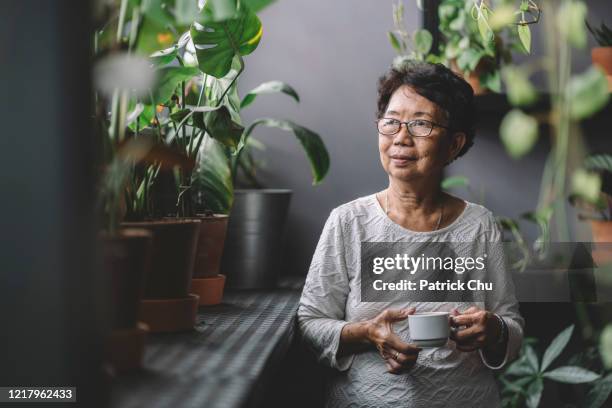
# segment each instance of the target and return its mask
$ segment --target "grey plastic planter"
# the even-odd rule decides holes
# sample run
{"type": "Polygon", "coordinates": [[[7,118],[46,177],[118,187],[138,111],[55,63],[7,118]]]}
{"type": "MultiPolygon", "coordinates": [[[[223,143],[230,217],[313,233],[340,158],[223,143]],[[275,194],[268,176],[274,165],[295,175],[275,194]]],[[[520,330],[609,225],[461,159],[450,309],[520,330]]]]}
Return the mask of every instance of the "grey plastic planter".
{"type": "Polygon", "coordinates": [[[283,253],[283,233],[291,197],[293,191],[282,189],[255,189],[251,190],[236,190],[233,207],[230,214],[226,244],[223,254],[221,272],[227,276],[227,287],[239,289],[271,288],[275,286],[283,253]]]}

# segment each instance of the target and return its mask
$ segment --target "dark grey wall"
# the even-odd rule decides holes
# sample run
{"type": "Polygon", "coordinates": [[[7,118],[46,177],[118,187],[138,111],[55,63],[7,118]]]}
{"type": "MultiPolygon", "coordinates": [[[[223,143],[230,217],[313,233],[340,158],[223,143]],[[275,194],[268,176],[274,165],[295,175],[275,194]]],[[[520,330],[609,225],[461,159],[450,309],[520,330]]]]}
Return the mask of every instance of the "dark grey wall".
{"type": "MultiPolygon", "coordinates": [[[[320,133],[324,139],[331,156],[331,170],[322,185],[313,188],[307,161],[292,134],[276,130],[260,128],[254,135],[268,147],[263,156],[268,164],[260,173],[267,186],[292,188],[294,192],[287,229],[286,273],[302,274],[306,272],[323,224],[331,209],[347,201],[386,188],[387,178],[379,163],[374,118],[377,79],[389,66],[394,54],[386,38],[386,32],[392,28],[391,0],[312,0],[307,2],[295,0],[280,0],[260,14],[264,27],[263,39],[255,53],[246,59],[247,68],[240,84],[242,94],[264,81],[275,79],[287,82],[296,88],[303,101],[298,105],[285,96],[267,95],[259,97],[255,104],[243,112],[247,123],[260,115],[292,119],[320,133]]],[[[498,118],[489,118],[480,130],[473,150],[449,168],[449,174],[462,174],[469,177],[475,191],[484,190],[484,204],[497,214],[515,216],[535,206],[546,143],[542,142],[533,154],[517,163],[505,154],[497,136],[498,118]]],[[[415,28],[421,24],[421,16],[412,0],[405,1],[408,26],[415,28]]],[[[612,21],[612,12],[605,1],[592,2],[592,15],[612,21]]],[[[577,68],[583,69],[590,60],[588,51],[575,55],[577,68]]],[[[471,201],[479,199],[464,190],[455,193],[471,201]]],[[[541,46],[535,41],[534,54],[541,55],[541,46]]]]}

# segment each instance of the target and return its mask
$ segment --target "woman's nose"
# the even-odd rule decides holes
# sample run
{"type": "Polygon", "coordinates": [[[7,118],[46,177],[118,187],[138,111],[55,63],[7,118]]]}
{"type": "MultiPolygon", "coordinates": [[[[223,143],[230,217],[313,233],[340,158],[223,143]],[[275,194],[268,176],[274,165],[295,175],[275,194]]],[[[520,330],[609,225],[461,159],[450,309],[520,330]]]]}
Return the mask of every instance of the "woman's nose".
{"type": "Polygon", "coordinates": [[[396,134],[393,141],[394,144],[411,145],[415,144],[414,143],[413,137],[408,131],[408,129],[407,124],[401,122],[399,131],[396,134]]]}

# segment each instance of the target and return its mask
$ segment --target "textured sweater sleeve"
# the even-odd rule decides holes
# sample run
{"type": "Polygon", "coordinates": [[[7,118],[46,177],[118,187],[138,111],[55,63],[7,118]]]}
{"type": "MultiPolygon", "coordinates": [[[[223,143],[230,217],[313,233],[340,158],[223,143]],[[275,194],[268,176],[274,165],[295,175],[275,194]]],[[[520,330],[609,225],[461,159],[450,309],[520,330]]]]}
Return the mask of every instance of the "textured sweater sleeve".
{"type": "Polygon", "coordinates": [[[501,233],[492,215],[489,218],[488,250],[490,279],[494,282],[494,289],[491,294],[487,297],[486,308],[487,310],[500,316],[505,323],[508,331],[508,339],[506,351],[503,361],[497,365],[493,365],[481,349],[480,354],[483,362],[486,366],[492,369],[501,369],[509,362],[513,360],[517,357],[520,350],[523,338],[523,334],[524,320],[519,312],[519,305],[515,295],[515,288],[512,279],[508,270],[505,256],[501,233]]]}
{"type": "Polygon", "coordinates": [[[341,371],[347,370],[352,363],[353,354],[338,359],[337,354],[340,342],[340,336],[343,326],[348,323],[344,321],[346,303],[349,292],[349,281],[345,258],[345,250],[341,224],[337,210],[333,210],[326,222],[314,253],[301,297],[298,312],[298,321],[300,330],[305,341],[316,354],[318,361],[341,371]]]}

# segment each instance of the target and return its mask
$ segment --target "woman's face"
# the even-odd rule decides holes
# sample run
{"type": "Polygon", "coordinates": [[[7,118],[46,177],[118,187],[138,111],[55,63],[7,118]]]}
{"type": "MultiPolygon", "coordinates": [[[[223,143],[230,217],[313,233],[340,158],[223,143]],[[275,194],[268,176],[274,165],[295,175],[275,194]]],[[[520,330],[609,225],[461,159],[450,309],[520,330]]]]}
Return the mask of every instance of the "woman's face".
{"type": "MultiPolygon", "coordinates": [[[[448,130],[434,125],[429,137],[414,137],[409,134],[406,126],[402,125],[400,131],[394,135],[384,135],[379,133],[379,146],[380,158],[384,169],[392,177],[405,181],[426,178],[436,179],[440,176],[445,165],[452,160],[465,144],[465,135],[461,133],[450,134],[448,130]]],[[[434,103],[414,91],[411,87],[403,85],[392,94],[384,118],[391,118],[406,122],[416,119],[424,119],[443,126],[448,126],[447,114],[434,103]]]]}

